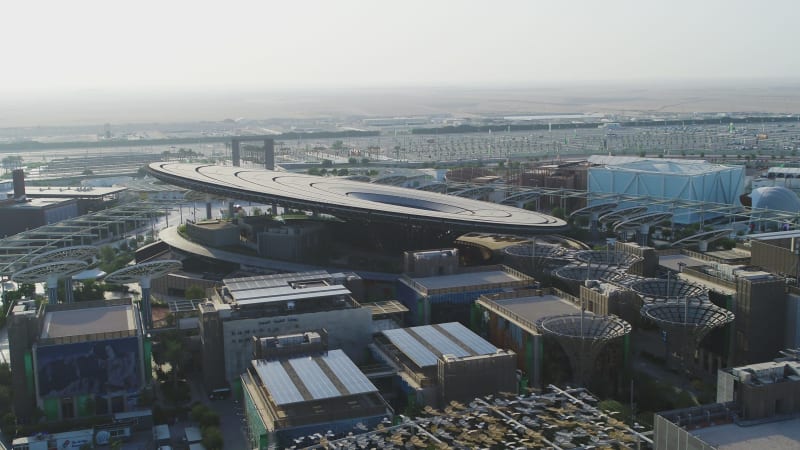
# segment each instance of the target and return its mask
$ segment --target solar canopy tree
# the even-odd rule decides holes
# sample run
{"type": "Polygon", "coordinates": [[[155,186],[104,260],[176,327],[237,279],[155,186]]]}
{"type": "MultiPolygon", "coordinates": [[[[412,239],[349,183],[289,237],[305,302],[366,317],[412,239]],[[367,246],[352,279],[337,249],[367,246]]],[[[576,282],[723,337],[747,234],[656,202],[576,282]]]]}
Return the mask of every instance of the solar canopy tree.
{"type": "MultiPolygon", "coordinates": [[[[69,261],[84,261],[88,264],[95,259],[99,252],[98,247],[87,245],[75,246],[60,248],[42,253],[32,258],[30,262],[31,266],[52,262],[69,261]]],[[[65,303],[74,303],[73,280],[72,276],[66,276],[64,282],[65,286],[65,303]]]]}
{"type": "Polygon", "coordinates": [[[589,380],[596,357],[608,342],[616,338],[626,336],[631,330],[631,324],[615,316],[600,316],[588,313],[577,313],[544,317],[536,321],[535,326],[542,334],[552,337],[559,343],[569,359],[572,370],[573,378],[576,383],[583,385],[589,380]]]}
{"type": "Polygon", "coordinates": [[[150,301],[150,286],[151,280],[182,269],[182,262],[175,260],[159,260],[128,266],[108,275],[104,280],[109,283],[120,284],[139,283],[142,295],[141,300],[141,311],[144,325],[146,329],[151,329],[153,325],[151,304],[150,301]]]}
{"type": "Polygon", "coordinates": [[[680,356],[683,367],[692,355],[695,349],[703,339],[712,329],[723,326],[733,321],[735,317],[733,313],[712,303],[689,298],[682,301],[672,301],[644,304],[641,310],[641,316],[653,321],[665,334],[665,342],[668,356],[671,352],[670,347],[676,350],[680,356]]]}
{"type": "Polygon", "coordinates": [[[28,267],[15,273],[11,276],[12,280],[19,283],[34,283],[45,282],[48,292],[48,300],[49,304],[55,304],[58,302],[57,293],[58,281],[60,278],[67,277],[86,269],[88,265],[85,261],[71,260],[65,260],[40,264],[28,267]]]}

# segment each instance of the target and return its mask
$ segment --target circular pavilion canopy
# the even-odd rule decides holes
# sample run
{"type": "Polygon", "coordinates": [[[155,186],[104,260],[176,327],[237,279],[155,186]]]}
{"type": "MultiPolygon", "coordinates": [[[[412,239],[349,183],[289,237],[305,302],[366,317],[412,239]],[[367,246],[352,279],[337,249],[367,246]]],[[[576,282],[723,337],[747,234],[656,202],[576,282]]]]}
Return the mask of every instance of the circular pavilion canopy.
{"type": "Polygon", "coordinates": [[[615,316],[600,316],[588,313],[582,314],[570,314],[550,316],[536,320],[535,327],[545,334],[558,338],[573,339],[602,342],[626,335],[631,332],[631,324],[615,316]]]}
{"type": "Polygon", "coordinates": [[[10,277],[13,281],[21,283],[31,283],[44,282],[51,278],[60,278],[80,272],[86,269],[88,265],[85,261],[69,260],[51,262],[30,266],[15,273],[10,277]]]}
{"type": "Polygon", "coordinates": [[[575,253],[575,258],[582,262],[594,265],[605,265],[612,266],[629,267],[638,262],[643,260],[643,258],[629,253],[613,250],[587,250],[583,251],[579,251],[575,253]]]}
{"type": "Polygon", "coordinates": [[[159,260],[127,266],[108,275],[105,279],[106,282],[116,284],[123,284],[140,282],[144,278],[156,278],[182,269],[182,262],[175,260],[159,260]]]}
{"type": "Polygon", "coordinates": [[[726,324],[734,320],[734,313],[710,303],[679,302],[673,301],[671,302],[644,304],[641,310],[641,315],[657,323],[663,328],[693,328],[709,330],[726,324]]]}
{"type": "Polygon", "coordinates": [[[448,195],[406,188],[284,172],[226,166],[187,164],[159,162],[149,165],[149,172],[157,178],[169,183],[195,190],[233,198],[269,203],[276,202],[287,206],[330,214],[342,218],[359,218],[373,222],[408,223],[419,225],[444,224],[454,228],[474,230],[478,229],[529,233],[558,231],[567,225],[563,220],[547,215],[518,208],[448,195]]]}
{"type": "Polygon", "coordinates": [[[86,261],[94,258],[98,255],[99,251],[97,247],[88,245],[83,245],[79,246],[75,246],[60,248],[42,253],[33,257],[30,261],[30,265],[37,265],[45,263],[68,260],[86,261]]]}
{"type": "Polygon", "coordinates": [[[684,300],[686,299],[700,303],[708,301],[708,291],[701,286],[678,279],[646,278],[630,283],[629,288],[641,296],[646,301],[657,301],[684,300]]]}
{"type": "Polygon", "coordinates": [[[574,283],[581,283],[587,280],[596,280],[623,284],[627,284],[628,280],[636,277],[626,273],[618,267],[612,266],[571,265],[569,265],[561,268],[557,269],[553,272],[556,277],[564,281],[574,283]]]}

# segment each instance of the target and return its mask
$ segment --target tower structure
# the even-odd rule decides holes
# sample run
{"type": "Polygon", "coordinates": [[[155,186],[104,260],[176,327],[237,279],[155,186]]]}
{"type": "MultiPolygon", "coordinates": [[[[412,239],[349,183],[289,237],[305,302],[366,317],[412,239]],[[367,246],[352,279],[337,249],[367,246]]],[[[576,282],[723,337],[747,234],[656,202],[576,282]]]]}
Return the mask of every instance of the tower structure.
{"type": "Polygon", "coordinates": [[[570,362],[574,381],[582,386],[589,380],[595,360],[600,352],[609,341],[627,335],[632,330],[629,323],[615,316],[599,316],[589,313],[582,313],[551,316],[537,320],[535,326],[542,334],[554,338],[565,352],[570,362]]]}
{"type": "Polygon", "coordinates": [[[651,320],[664,332],[667,355],[677,352],[680,356],[680,362],[685,367],[687,362],[701,341],[712,329],[726,325],[734,320],[734,314],[709,302],[698,301],[697,299],[685,299],[681,301],[672,301],[652,303],[646,303],[641,309],[641,315],[645,318],[651,320]]]}

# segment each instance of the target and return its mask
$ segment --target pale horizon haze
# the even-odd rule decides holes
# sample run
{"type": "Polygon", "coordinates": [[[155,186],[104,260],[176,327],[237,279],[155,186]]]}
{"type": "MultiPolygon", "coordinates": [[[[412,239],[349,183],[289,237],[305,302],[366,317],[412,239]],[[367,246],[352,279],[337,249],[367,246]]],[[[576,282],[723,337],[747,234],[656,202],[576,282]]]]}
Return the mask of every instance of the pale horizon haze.
{"type": "MultiPolygon", "coordinates": [[[[16,105],[95,95],[119,98],[143,95],[203,95],[283,90],[287,92],[321,89],[365,89],[398,86],[423,86],[443,89],[459,87],[508,88],[605,84],[617,86],[668,82],[695,86],[720,83],[733,88],[763,81],[800,87],[800,59],[796,54],[797,25],[800,21],[800,2],[786,0],[759,2],[731,0],[609,1],[314,1],[98,1],[41,1],[7,0],[0,8],[0,59],[0,99],[16,105]]],[[[0,103],[0,126],[11,115],[0,103]]]]}

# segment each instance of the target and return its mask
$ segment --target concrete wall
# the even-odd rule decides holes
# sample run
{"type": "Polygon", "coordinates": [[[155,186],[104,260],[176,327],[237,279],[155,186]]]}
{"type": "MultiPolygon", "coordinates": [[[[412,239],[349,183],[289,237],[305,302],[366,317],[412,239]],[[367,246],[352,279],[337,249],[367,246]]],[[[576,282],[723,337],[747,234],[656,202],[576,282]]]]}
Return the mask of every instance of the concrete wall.
{"type": "Polygon", "coordinates": [[[191,239],[201,244],[216,247],[221,247],[233,245],[238,245],[240,240],[240,235],[239,228],[234,225],[225,223],[218,221],[214,221],[207,224],[202,223],[187,223],[186,232],[191,239]]]}
{"type": "Polygon", "coordinates": [[[440,389],[440,404],[444,405],[452,401],[467,402],[476,397],[503,392],[509,392],[516,393],[518,384],[516,377],[517,358],[513,351],[507,351],[506,353],[489,356],[450,360],[440,357],[437,363],[437,376],[440,389]]]}
{"type": "Polygon", "coordinates": [[[735,344],[734,364],[738,366],[771,360],[784,348],[784,342],[786,302],[785,282],[781,279],[762,281],[752,281],[738,277],[737,282],[737,288],[734,326],[736,331],[735,344]]]}
{"type": "Polygon", "coordinates": [[[759,266],[772,273],[781,274],[793,278],[797,277],[798,273],[798,257],[791,249],[789,239],[781,241],[770,241],[768,242],[752,239],[750,243],[751,260],[751,264],[759,266]]]}
{"type": "Polygon", "coordinates": [[[259,255],[266,258],[297,262],[306,262],[309,257],[318,253],[326,235],[326,230],[323,224],[305,224],[301,226],[293,226],[275,227],[263,232],[257,233],[257,247],[259,255]]]}

